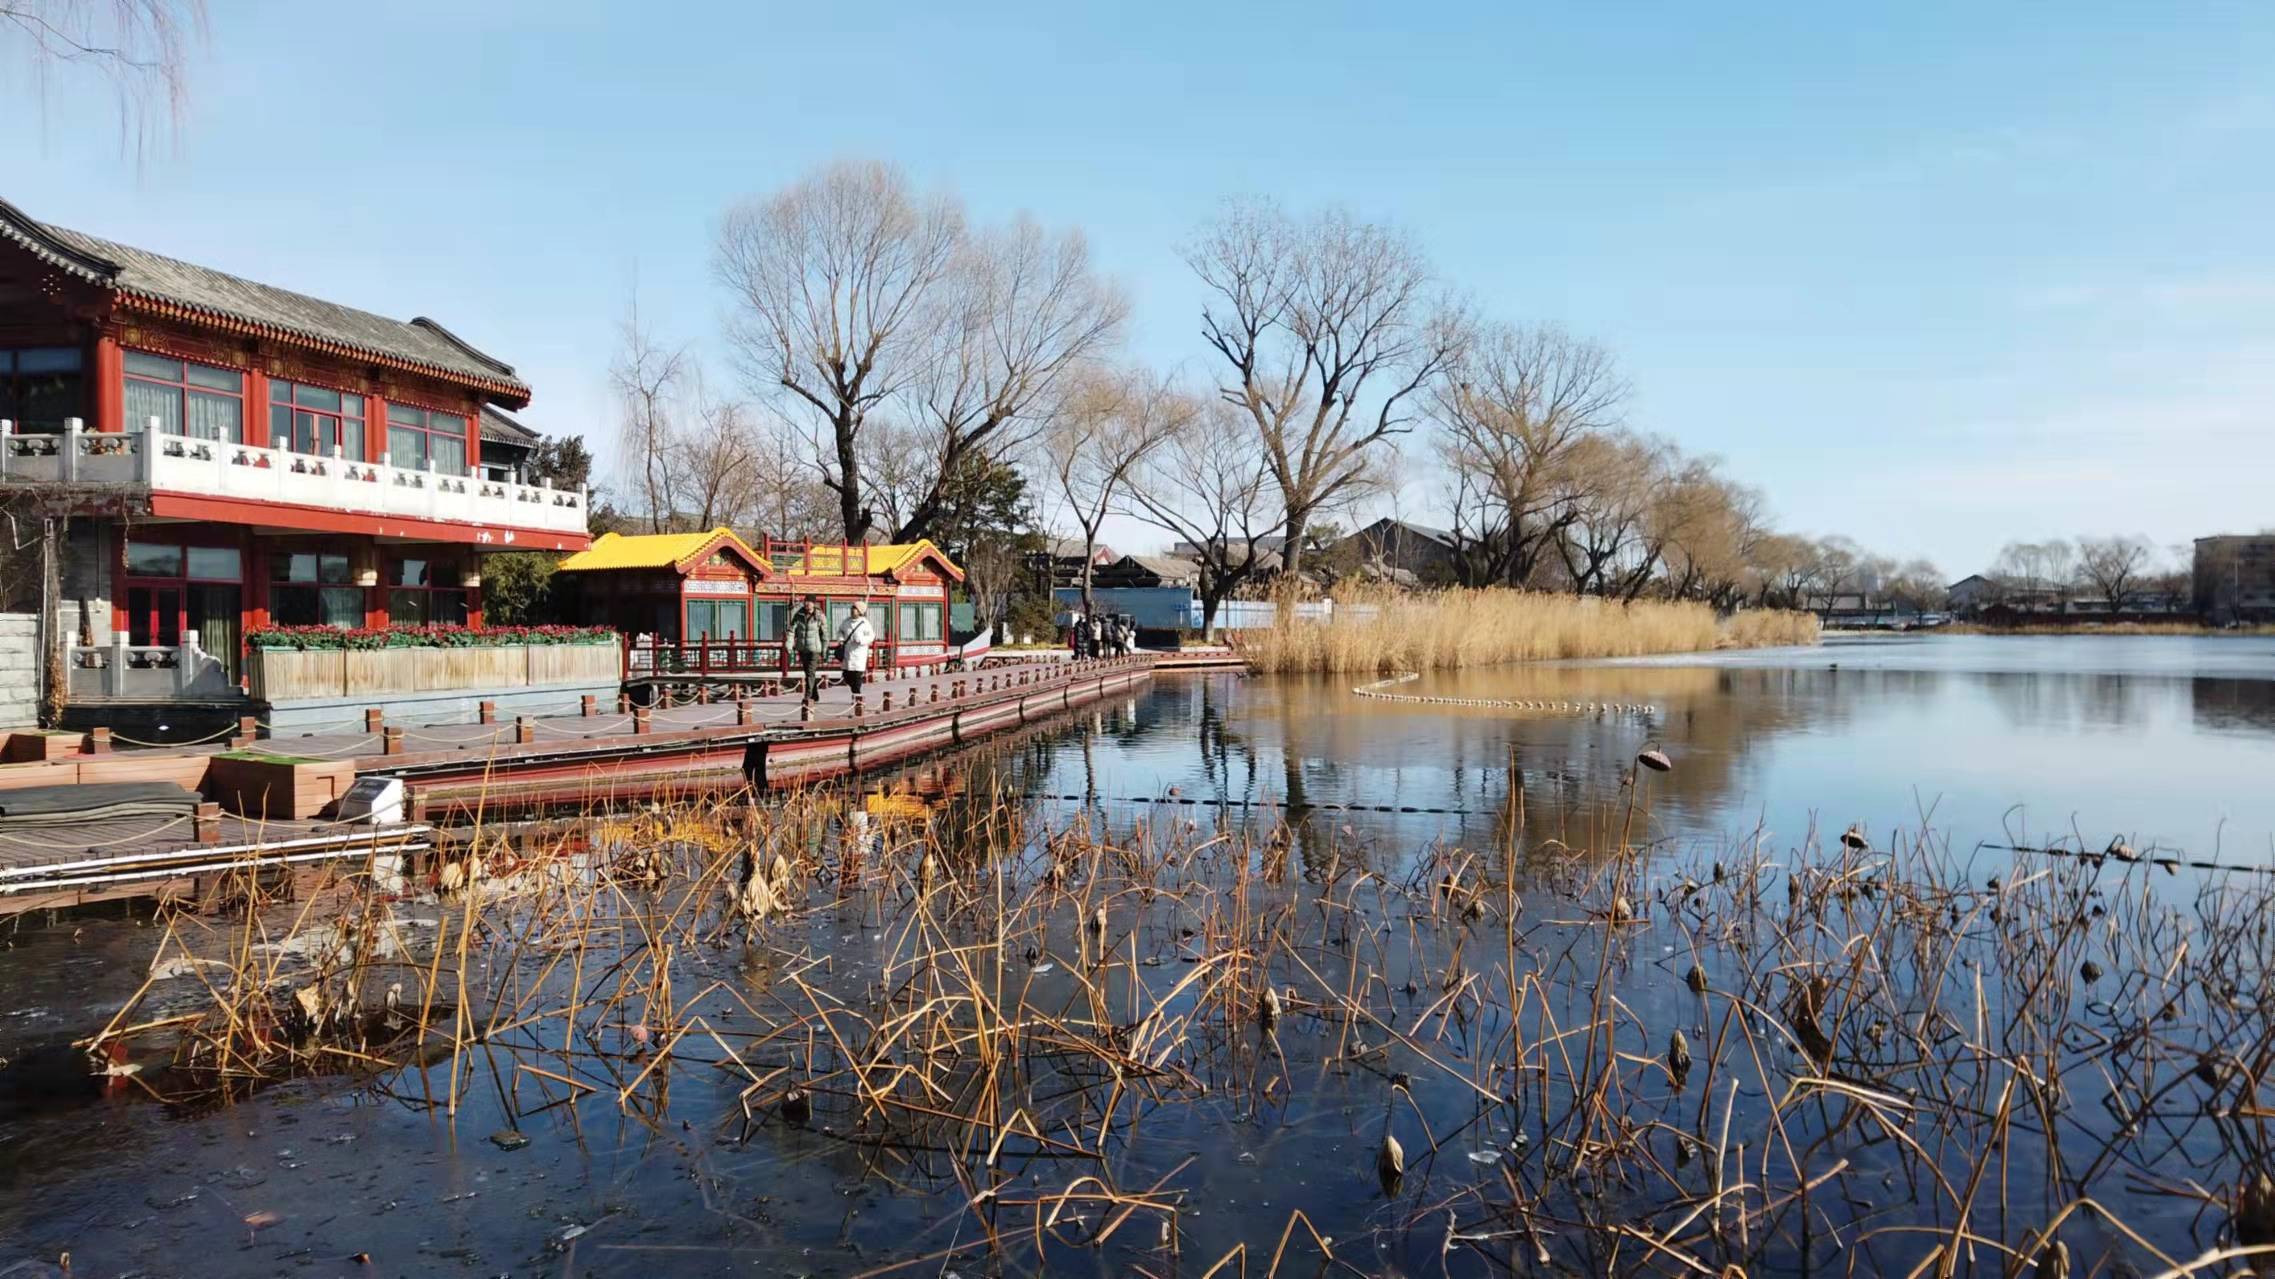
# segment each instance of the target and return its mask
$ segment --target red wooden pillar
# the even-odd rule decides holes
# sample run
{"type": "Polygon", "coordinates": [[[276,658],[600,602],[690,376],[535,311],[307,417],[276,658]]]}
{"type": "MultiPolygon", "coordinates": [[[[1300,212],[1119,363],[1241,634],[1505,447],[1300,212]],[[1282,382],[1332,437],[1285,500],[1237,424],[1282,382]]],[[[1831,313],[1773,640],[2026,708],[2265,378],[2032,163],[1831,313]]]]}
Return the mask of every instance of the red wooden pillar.
{"type": "Polygon", "coordinates": [[[245,381],[246,407],[243,435],[244,444],[261,447],[274,447],[269,435],[268,377],[256,356],[245,359],[248,370],[245,381]]]}
{"type": "Polygon", "coordinates": [[[115,335],[107,331],[99,331],[95,339],[92,362],[92,383],[89,389],[90,419],[98,431],[119,432],[124,429],[123,353],[115,335]]]}

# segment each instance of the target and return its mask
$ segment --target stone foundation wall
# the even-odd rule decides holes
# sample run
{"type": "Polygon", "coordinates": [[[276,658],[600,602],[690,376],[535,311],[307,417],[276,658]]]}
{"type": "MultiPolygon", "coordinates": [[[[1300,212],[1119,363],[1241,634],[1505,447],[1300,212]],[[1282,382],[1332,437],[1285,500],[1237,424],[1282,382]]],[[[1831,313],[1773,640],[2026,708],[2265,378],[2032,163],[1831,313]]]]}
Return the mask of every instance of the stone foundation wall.
{"type": "Polygon", "coordinates": [[[32,613],[0,613],[0,730],[35,726],[38,720],[39,648],[37,615],[32,613]]]}

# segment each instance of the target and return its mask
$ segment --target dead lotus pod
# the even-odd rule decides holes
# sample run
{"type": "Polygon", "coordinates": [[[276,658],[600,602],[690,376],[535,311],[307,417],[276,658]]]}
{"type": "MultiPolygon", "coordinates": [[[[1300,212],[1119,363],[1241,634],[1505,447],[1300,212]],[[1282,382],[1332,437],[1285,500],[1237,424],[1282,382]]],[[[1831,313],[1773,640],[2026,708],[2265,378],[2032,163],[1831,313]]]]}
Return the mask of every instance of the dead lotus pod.
{"type": "Polygon", "coordinates": [[[1670,772],[1672,766],[1670,758],[1659,748],[1650,748],[1637,753],[1636,763],[1654,772],[1670,772]]]}
{"type": "Polygon", "coordinates": [[[2098,981],[2103,974],[2103,970],[2096,962],[2089,958],[2082,962],[2080,968],[2080,975],[2084,981],[2090,984],[2098,981]]]}
{"type": "Polygon", "coordinates": [[[1687,1076],[1693,1061],[1688,1039],[1678,1027],[1671,1032],[1666,1055],[1666,1065],[1679,1089],[1687,1076]]]}
{"type": "Polygon", "coordinates": [[[2057,1239],[2049,1242],[2039,1253],[2035,1265],[2035,1279],[2069,1279],[2071,1272],[2071,1260],[2069,1251],[2065,1243],[2057,1239]]]}
{"type": "Polygon", "coordinates": [[[2238,1240],[2248,1246],[2262,1246],[2275,1243],[2275,1180],[2271,1180],[2265,1171],[2258,1171],[2238,1186],[2234,1199],[2233,1222],[2238,1240]]]}
{"type": "Polygon", "coordinates": [[[811,1120],[811,1095],[801,1087],[793,1087],[783,1095],[780,1105],[780,1111],[783,1118],[792,1123],[802,1124],[811,1120]]]}
{"type": "Polygon", "coordinates": [[[1272,1029],[1282,1014],[1283,1008],[1279,995],[1275,989],[1267,985],[1263,990],[1258,1002],[1257,1015],[1260,1026],[1267,1031],[1272,1029]]]}
{"type": "Polygon", "coordinates": [[[1693,964],[1689,969],[1686,975],[1686,983],[1691,991],[1702,994],[1706,992],[1709,985],[1707,976],[1701,966],[1693,964]]]}
{"type": "Polygon", "coordinates": [[[1402,1147],[1393,1135],[1385,1131],[1378,1152],[1377,1165],[1378,1177],[1387,1196],[1396,1197],[1405,1170],[1405,1159],[1402,1147]]]}

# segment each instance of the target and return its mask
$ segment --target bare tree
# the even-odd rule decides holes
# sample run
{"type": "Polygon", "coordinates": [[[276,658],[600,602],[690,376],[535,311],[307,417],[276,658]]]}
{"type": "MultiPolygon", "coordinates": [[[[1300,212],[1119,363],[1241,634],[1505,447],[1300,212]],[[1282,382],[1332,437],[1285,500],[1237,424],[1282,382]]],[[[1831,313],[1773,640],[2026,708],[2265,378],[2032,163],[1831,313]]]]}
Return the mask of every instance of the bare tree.
{"type": "Polygon", "coordinates": [[[64,68],[85,70],[108,81],[114,92],[122,139],[140,152],[154,128],[178,125],[187,99],[191,48],[206,31],[204,0],[0,0],[0,50],[13,40],[43,98],[51,77],[64,68]]]}
{"type": "Polygon", "coordinates": [[[1257,574],[1266,553],[1257,543],[1282,529],[1284,507],[1274,501],[1272,469],[1254,445],[1254,421],[1236,406],[1213,401],[1146,459],[1136,480],[1127,487],[1129,513],[1194,546],[1199,560],[1204,632],[1213,630],[1221,603],[1257,574]]]}
{"type": "Polygon", "coordinates": [[[988,538],[966,549],[961,565],[965,572],[964,589],[973,606],[977,625],[984,628],[1000,625],[1008,615],[1011,597],[1019,579],[1022,567],[1021,556],[1014,540],[1006,538],[988,538]]]}
{"type": "Polygon", "coordinates": [[[2077,570],[2080,581],[2098,591],[2112,613],[2123,611],[2150,571],[2153,554],[2152,545],[2144,537],[2120,535],[2111,537],[2081,539],[2077,546],[2077,570]]]}
{"type": "Polygon", "coordinates": [[[1267,201],[1235,205],[1203,230],[1184,255],[1211,295],[1203,316],[1203,337],[1226,365],[1221,395],[1247,415],[1283,502],[1286,572],[1299,573],[1309,521],[1368,480],[1378,445],[1411,429],[1415,396],[1459,353],[1464,329],[1459,316],[1432,295],[1430,272],[1418,248],[1404,234],[1333,211],[1299,221],[1267,201]]]}
{"type": "Polygon", "coordinates": [[[620,464],[627,472],[627,486],[651,532],[665,532],[675,513],[680,477],[675,421],[692,371],[684,348],[663,347],[642,319],[636,292],[619,327],[620,348],[610,368],[610,382],[620,401],[620,464]]]}
{"type": "Polygon", "coordinates": [[[911,390],[912,416],[922,434],[929,482],[897,524],[893,540],[908,541],[926,535],[940,511],[949,485],[976,464],[1002,462],[1018,454],[1037,434],[1073,375],[1116,341],[1129,309],[1122,292],[1093,271],[1084,237],[1072,231],[1054,236],[1024,217],[1005,229],[967,237],[942,298],[946,311],[935,352],[911,390]]]}
{"type": "Polygon", "coordinates": [[[1446,461],[1457,477],[1456,552],[1464,580],[1470,585],[1525,584],[1539,561],[1583,513],[1577,492],[1582,475],[1573,466],[1582,441],[1616,426],[1627,391],[1606,350],[1551,328],[1523,329],[1495,326],[1483,332],[1448,364],[1432,386],[1431,403],[1441,431],[1446,461]]]}
{"type": "Polygon", "coordinates": [[[733,295],[736,311],[729,331],[740,361],[755,384],[776,389],[811,422],[822,481],[836,494],[845,539],[863,541],[874,521],[861,474],[860,437],[872,411],[922,377],[938,353],[943,326],[962,318],[937,295],[953,270],[965,232],[961,205],[947,196],[918,197],[901,170],[879,163],[839,162],[769,197],[744,202],[727,212],[718,237],[714,269],[733,295]]]}
{"type": "Polygon", "coordinates": [[[1108,515],[1123,506],[1123,492],[1138,475],[1140,466],[1198,417],[1201,408],[1166,381],[1135,370],[1106,373],[1087,378],[1070,393],[1043,438],[1041,452],[1056,493],[1084,537],[1084,555],[1079,585],[1085,614],[1093,609],[1092,568],[1100,531],[1108,515]]]}
{"type": "Polygon", "coordinates": [[[676,434],[669,442],[675,461],[673,470],[682,480],[674,496],[677,515],[694,530],[749,527],[759,510],[758,489],[759,442],[748,407],[736,401],[699,401],[696,429],[676,434]]]}

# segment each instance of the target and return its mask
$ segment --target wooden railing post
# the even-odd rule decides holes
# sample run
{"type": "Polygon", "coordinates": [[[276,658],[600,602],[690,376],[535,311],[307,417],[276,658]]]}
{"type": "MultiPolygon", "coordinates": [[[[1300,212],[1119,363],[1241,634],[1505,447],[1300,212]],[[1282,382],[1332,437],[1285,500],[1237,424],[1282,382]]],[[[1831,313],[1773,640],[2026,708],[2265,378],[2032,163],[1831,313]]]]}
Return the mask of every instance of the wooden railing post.
{"type": "Polygon", "coordinates": [[[397,726],[386,726],[382,731],[383,755],[401,755],[405,750],[404,729],[397,726]]]}
{"type": "Polygon", "coordinates": [[[384,725],[384,711],[380,708],[366,708],[364,715],[364,730],[367,734],[381,732],[384,725]]]}
{"type": "Polygon", "coordinates": [[[580,716],[590,718],[596,714],[597,702],[595,695],[587,694],[580,697],[580,716]]]}
{"type": "Polygon", "coordinates": [[[517,744],[531,744],[535,743],[534,721],[526,716],[517,716],[515,723],[515,739],[517,744]]]}

